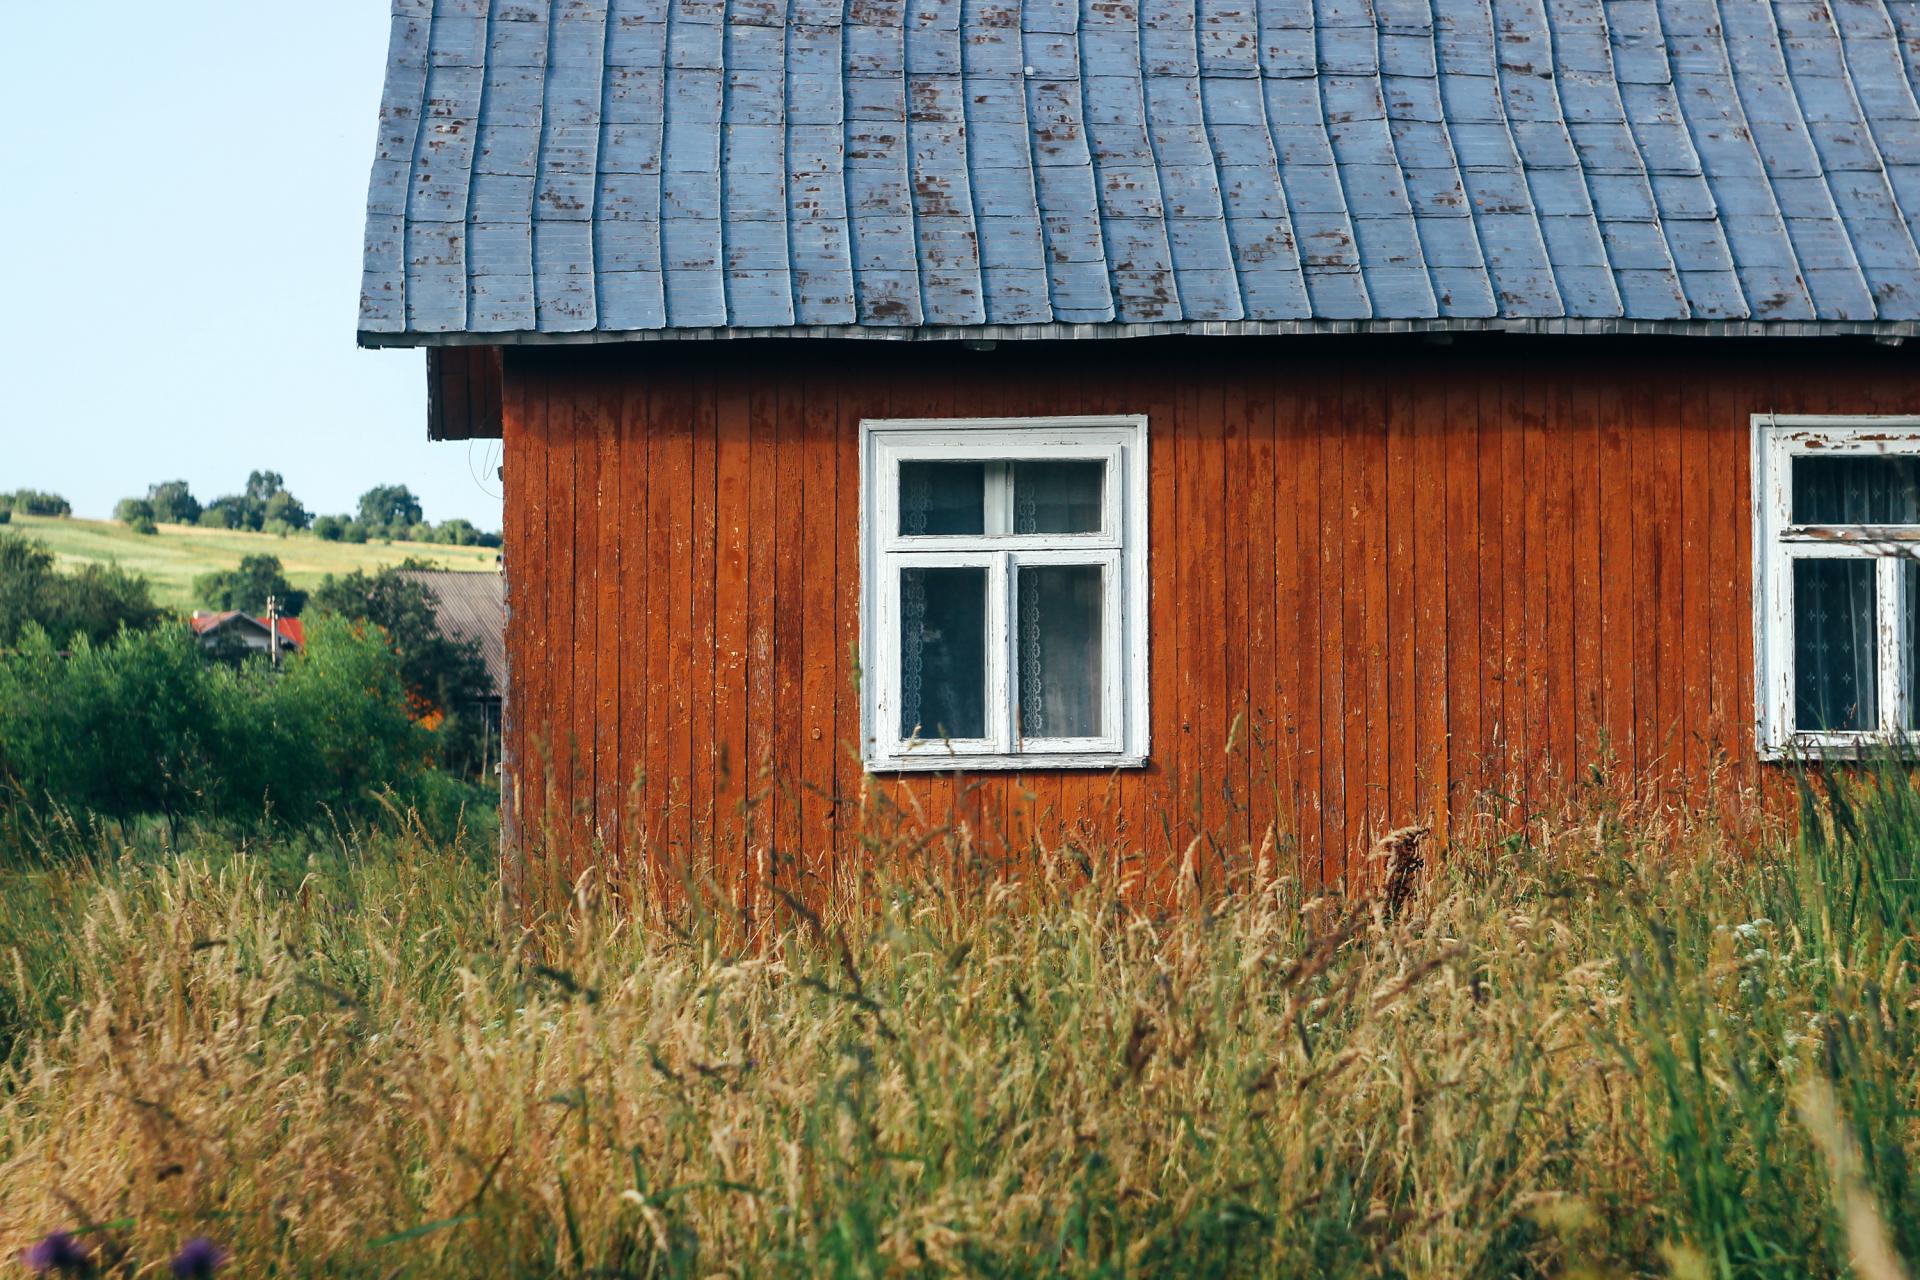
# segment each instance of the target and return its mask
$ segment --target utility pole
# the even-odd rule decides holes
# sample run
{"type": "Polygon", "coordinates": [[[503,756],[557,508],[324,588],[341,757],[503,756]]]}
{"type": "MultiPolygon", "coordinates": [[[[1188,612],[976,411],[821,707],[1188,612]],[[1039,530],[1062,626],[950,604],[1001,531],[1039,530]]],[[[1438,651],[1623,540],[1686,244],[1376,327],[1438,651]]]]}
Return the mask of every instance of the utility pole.
{"type": "Polygon", "coordinates": [[[270,665],[277,671],[279,656],[278,607],[277,597],[270,594],[266,601],[266,619],[269,632],[269,643],[270,665]]]}

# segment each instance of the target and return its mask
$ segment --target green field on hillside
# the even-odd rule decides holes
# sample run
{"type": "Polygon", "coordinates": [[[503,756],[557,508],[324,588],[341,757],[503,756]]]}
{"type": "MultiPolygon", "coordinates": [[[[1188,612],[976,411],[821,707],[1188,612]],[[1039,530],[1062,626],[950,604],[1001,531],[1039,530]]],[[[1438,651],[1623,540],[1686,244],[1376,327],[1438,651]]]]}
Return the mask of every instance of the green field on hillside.
{"type": "Polygon", "coordinates": [[[65,564],[112,561],[151,578],[158,602],[183,609],[193,607],[192,579],[210,571],[235,568],[246,554],[277,556],[294,586],[312,590],[326,574],[395,565],[410,557],[456,571],[495,571],[498,550],[401,541],[358,544],[324,541],[310,534],[281,535],[163,524],[155,536],[138,535],[119,522],[66,518],[31,517],[16,513],[7,527],[43,542],[65,564]]]}

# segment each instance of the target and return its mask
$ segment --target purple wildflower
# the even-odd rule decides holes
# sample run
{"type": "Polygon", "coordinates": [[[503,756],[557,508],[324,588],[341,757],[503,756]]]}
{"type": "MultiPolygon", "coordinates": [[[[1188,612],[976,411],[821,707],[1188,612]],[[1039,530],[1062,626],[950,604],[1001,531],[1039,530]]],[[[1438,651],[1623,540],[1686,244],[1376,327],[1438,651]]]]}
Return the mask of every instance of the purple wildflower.
{"type": "Polygon", "coordinates": [[[171,1269],[174,1276],[194,1280],[210,1280],[216,1270],[227,1259],[227,1253],[205,1237],[196,1237],[183,1244],[171,1260],[171,1269]]]}
{"type": "Polygon", "coordinates": [[[68,1232],[56,1231],[48,1235],[25,1252],[23,1260],[28,1268],[38,1274],[84,1274],[90,1267],[91,1255],[75,1236],[68,1232]]]}

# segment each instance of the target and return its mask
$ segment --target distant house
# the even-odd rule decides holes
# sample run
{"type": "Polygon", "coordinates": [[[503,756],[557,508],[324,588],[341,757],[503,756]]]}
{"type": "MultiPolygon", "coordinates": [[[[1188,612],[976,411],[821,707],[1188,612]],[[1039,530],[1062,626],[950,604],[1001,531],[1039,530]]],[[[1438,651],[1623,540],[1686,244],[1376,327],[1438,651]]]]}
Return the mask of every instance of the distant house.
{"type": "Polygon", "coordinates": [[[506,608],[503,576],[498,573],[439,570],[400,570],[396,576],[427,588],[435,597],[435,615],[440,632],[451,639],[476,643],[490,683],[490,695],[475,708],[483,716],[490,751],[497,760],[502,703],[506,686],[506,608]]]}
{"type": "MultiPolygon", "coordinates": [[[[266,619],[241,612],[242,611],[195,611],[190,617],[190,626],[204,649],[233,653],[237,649],[265,655],[274,651],[273,636],[266,619]]],[[[304,625],[299,618],[280,617],[276,620],[279,633],[278,648],[281,653],[298,652],[304,647],[304,625]]]]}
{"type": "Polygon", "coordinates": [[[712,858],[719,879],[765,901],[763,874],[803,884],[865,870],[861,828],[878,802],[1008,852],[1065,839],[1109,843],[1155,869],[1274,838],[1313,882],[1361,876],[1375,835],[1414,822],[1457,835],[1600,763],[1695,796],[1718,779],[1758,785],[1787,753],[1920,741],[1920,4],[1687,0],[1098,0],[963,4],[953,0],[398,1],[365,224],[360,341],[426,349],[431,437],[502,439],[508,614],[507,831],[529,874],[712,858]]]}

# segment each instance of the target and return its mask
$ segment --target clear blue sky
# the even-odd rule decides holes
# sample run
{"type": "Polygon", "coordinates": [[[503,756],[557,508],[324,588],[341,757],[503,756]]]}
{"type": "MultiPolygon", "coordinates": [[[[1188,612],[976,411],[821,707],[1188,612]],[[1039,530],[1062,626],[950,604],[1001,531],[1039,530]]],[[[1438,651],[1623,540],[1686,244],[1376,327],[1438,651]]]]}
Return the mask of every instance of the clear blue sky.
{"type": "Polygon", "coordinates": [[[239,490],[250,468],[277,469],[311,511],[345,511],[373,483],[405,483],[421,496],[430,520],[459,516],[498,529],[497,442],[427,443],[423,353],[354,347],[364,193],[372,154],[388,24],[387,0],[340,0],[304,5],[214,0],[168,5],[115,0],[25,6],[8,15],[6,72],[0,76],[0,490],[28,486],[63,492],[81,515],[107,515],[116,500],[160,479],[186,477],[202,499],[239,490]]]}

